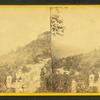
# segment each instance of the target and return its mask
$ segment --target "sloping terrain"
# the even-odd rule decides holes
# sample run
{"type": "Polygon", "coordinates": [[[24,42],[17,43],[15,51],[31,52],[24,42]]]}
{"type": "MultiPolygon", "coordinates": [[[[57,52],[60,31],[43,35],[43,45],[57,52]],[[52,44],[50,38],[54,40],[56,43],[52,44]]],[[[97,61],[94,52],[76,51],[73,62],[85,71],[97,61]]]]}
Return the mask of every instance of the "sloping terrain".
{"type": "Polygon", "coordinates": [[[56,81],[55,82],[56,86],[55,87],[55,91],[66,92],[71,92],[71,84],[72,80],[75,80],[77,83],[77,92],[89,92],[93,91],[94,92],[98,92],[94,89],[95,90],[90,90],[89,85],[89,76],[90,74],[94,74],[95,78],[95,82],[97,81],[99,76],[98,74],[100,70],[100,50],[94,50],[90,52],[85,54],[81,54],[73,56],[66,57],[62,58],[54,58],[53,63],[54,68],[55,72],[55,76],[54,76],[56,81]]]}
{"type": "Polygon", "coordinates": [[[37,39],[32,41],[32,42],[23,47],[19,48],[15,51],[11,52],[6,55],[1,56],[0,59],[0,83],[1,83],[0,87],[0,91],[3,92],[8,92],[6,91],[11,92],[18,91],[18,88],[22,86],[19,85],[19,87],[16,81],[17,81],[17,76],[21,77],[23,81],[22,83],[24,83],[26,87],[26,84],[28,84],[27,86],[29,87],[23,89],[25,90],[22,91],[31,92],[36,92],[41,86],[41,82],[42,82],[41,78],[41,74],[42,72],[40,71],[44,70],[45,64],[50,60],[51,56],[50,51],[51,53],[50,48],[51,43],[50,36],[50,32],[45,32],[40,35],[39,35],[37,39]],[[12,80],[11,79],[12,85],[13,87],[12,86],[9,90],[7,87],[7,76],[11,76],[12,80]],[[27,77],[24,76],[27,74],[28,74],[27,77]],[[26,83],[25,79],[25,77],[27,81],[26,83]],[[16,84],[17,85],[14,85],[12,84],[16,84]],[[32,77],[31,79],[29,78],[32,77]],[[31,81],[32,80],[34,81],[31,81]],[[32,88],[29,88],[30,87],[32,88]]]}

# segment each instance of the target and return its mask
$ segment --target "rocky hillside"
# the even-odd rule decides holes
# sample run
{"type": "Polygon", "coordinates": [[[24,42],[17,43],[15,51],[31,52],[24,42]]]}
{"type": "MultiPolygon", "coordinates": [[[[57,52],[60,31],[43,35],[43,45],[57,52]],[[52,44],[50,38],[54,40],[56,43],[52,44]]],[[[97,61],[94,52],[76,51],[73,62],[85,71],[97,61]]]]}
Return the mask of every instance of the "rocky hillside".
{"type": "MultiPolygon", "coordinates": [[[[69,92],[71,92],[71,84],[72,80],[75,80],[76,81],[78,85],[77,88],[77,92],[91,92],[90,88],[89,87],[89,76],[90,74],[94,74],[95,78],[95,82],[97,81],[99,76],[98,73],[100,70],[100,50],[96,50],[89,52],[90,53],[75,55],[76,56],[71,56],[63,58],[54,58],[53,63],[55,74],[55,78],[54,81],[56,78],[55,85],[56,83],[55,90],[55,91],[66,92],[64,91],[69,92]]],[[[96,92],[96,90],[91,90],[94,92],[96,92]]]]}
{"type": "MultiPolygon", "coordinates": [[[[30,88],[31,90],[29,90],[29,87],[28,88],[27,87],[26,92],[31,91],[29,92],[33,92],[37,91],[38,88],[41,87],[41,73],[43,72],[40,72],[44,69],[45,65],[51,57],[49,56],[51,55],[50,50],[51,41],[50,32],[45,32],[38,36],[39,37],[35,40],[34,40],[25,46],[20,48],[16,49],[16,51],[11,52],[6,55],[1,56],[0,59],[0,92],[7,92],[9,90],[11,92],[13,92],[11,88],[11,90],[8,89],[7,91],[6,80],[8,75],[9,77],[9,74],[12,78],[12,81],[13,83],[16,82],[16,73],[20,73],[18,72],[21,71],[22,75],[26,73],[27,75],[28,73],[29,78],[27,78],[28,83],[26,82],[23,83],[27,83],[30,87],[29,83],[30,83],[35,84],[38,86],[37,89],[35,85],[31,88],[30,88]],[[32,76],[31,80],[30,81],[30,76],[31,78],[32,76]],[[37,81],[35,83],[33,82],[34,81],[37,81]],[[31,81],[32,79],[33,81],[32,82],[31,81]],[[32,88],[33,88],[34,88],[33,91],[32,88]]],[[[15,89],[13,90],[16,90],[16,86],[14,87],[15,89]]]]}
{"type": "MultiPolygon", "coordinates": [[[[74,80],[77,82],[76,91],[79,92],[97,92],[96,88],[95,88],[91,90],[89,86],[89,76],[90,74],[94,74],[95,78],[95,81],[97,81],[99,76],[98,73],[100,70],[100,50],[94,50],[88,53],[71,56],[60,58],[54,58],[56,57],[52,55],[52,59],[51,56],[51,39],[50,32],[45,32],[38,36],[39,37],[35,40],[34,40],[25,46],[20,48],[16,49],[17,50],[9,53],[9,54],[1,56],[0,59],[0,92],[5,92],[9,91],[7,89],[6,82],[7,76],[11,75],[12,77],[12,81],[13,83],[16,82],[16,73],[18,73],[20,69],[23,76],[29,76],[26,81],[24,79],[24,83],[27,83],[27,86],[31,86],[26,88],[25,91],[36,92],[60,92],[71,92],[72,84],[72,80],[74,80]],[[32,88],[30,87],[33,86],[32,88]],[[30,78],[31,76],[31,80],[30,78]]],[[[10,92],[13,91],[11,92],[15,91],[11,89],[10,92]]],[[[25,77],[24,77],[25,79],[27,78],[25,77]]]]}
{"type": "Polygon", "coordinates": [[[18,47],[16,51],[13,51],[6,55],[1,56],[0,59],[0,65],[8,64],[12,65],[10,64],[16,64],[16,65],[20,64],[21,66],[21,64],[30,63],[35,63],[39,61],[39,59],[43,58],[47,58],[50,57],[50,34],[49,32],[46,32],[42,33],[42,34],[38,36],[37,40],[34,40],[30,43],[23,47],[19,48],[18,47]]]}

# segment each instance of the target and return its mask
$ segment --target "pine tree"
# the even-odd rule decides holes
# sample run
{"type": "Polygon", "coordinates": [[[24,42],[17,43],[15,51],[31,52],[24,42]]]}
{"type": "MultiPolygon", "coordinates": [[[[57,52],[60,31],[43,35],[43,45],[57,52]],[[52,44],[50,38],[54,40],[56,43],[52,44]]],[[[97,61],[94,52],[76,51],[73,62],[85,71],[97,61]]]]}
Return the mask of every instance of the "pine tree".
{"type": "Polygon", "coordinates": [[[55,69],[54,58],[55,58],[52,52],[52,40],[53,36],[57,36],[58,35],[62,36],[64,32],[64,28],[62,14],[62,8],[50,8],[50,26],[51,40],[51,65],[52,73],[51,77],[52,81],[51,80],[52,85],[51,83],[52,91],[55,92],[56,92],[57,88],[57,82],[56,84],[57,77],[56,76],[55,69]]]}

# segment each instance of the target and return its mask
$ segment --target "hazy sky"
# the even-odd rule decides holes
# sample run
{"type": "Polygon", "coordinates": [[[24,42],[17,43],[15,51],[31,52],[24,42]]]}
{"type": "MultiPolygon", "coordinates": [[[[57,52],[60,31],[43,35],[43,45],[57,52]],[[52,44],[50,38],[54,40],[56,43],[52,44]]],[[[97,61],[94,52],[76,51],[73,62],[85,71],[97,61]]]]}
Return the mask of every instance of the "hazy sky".
{"type": "Polygon", "coordinates": [[[64,36],[60,37],[58,36],[54,38],[54,41],[56,49],[57,50],[56,53],[60,53],[59,54],[64,56],[68,55],[81,53],[83,52],[85,52],[83,53],[88,52],[98,47],[99,46],[100,48],[100,7],[94,7],[96,6],[92,7],[94,6],[86,7],[82,7],[78,6],[80,7],[72,7],[64,9],[63,10],[64,14],[63,12],[64,19],[65,29],[64,36]]]}
{"type": "Polygon", "coordinates": [[[47,7],[47,9],[43,8],[39,9],[41,8],[26,8],[28,7],[24,8],[9,8],[5,7],[7,8],[0,8],[0,55],[10,52],[11,50],[15,50],[18,47],[23,46],[33,40],[37,38],[36,37],[40,34],[45,31],[48,31],[49,29],[49,11],[47,7]]]}
{"type": "MultiPolygon", "coordinates": [[[[94,49],[99,46],[100,46],[100,7],[90,6],[86,7],[77,7],[73,6],[75,7],[71,7],[63,9],[63,13],[65,29],[64,36],[59,37],[59,36],[53,38],[54,40],[53,39],[54,46],[57,48],[54,48],[59,55],[65,56],[78,53],[84,52],[88,52],[94,49]]],[[[9,8],[5,7],[7,8],[0,8],[0,55],[10,52],[11,50],[15,50],[18,47],[23,46],[33,40],[36,39],[37,36],[43,32],[48,31],[49,29],[50,16],[49,15],[49,8],[27,8],[29,7],[23,8],[9,8]]]]}

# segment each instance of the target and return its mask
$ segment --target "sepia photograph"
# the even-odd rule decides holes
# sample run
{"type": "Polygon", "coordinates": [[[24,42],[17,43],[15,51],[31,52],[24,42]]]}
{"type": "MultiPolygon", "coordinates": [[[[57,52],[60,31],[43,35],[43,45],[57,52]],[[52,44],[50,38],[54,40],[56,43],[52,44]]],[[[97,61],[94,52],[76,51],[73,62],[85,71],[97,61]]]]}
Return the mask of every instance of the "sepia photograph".
{"type": "Polygon", "coordinates": [[[34,7],[30,6],[22,7],[0,7],[0,93],[57,93],[100,93],[100,27],[99,29],[100,23],[100,6],[79,6],[45,7],[34,7]]]}

